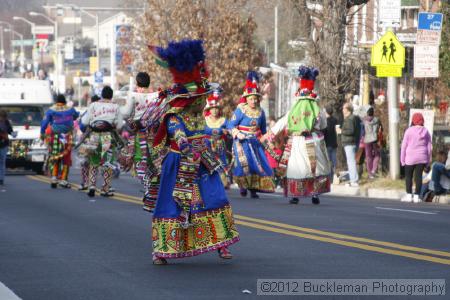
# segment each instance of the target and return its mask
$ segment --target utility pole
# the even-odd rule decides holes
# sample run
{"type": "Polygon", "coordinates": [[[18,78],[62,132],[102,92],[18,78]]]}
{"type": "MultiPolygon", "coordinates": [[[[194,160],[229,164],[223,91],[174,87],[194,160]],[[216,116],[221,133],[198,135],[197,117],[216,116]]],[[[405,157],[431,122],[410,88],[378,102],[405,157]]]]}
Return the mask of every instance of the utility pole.
{"type": "Polygon", "coordinates": [[[4,52],[3,37],[3,27],[0,27],[0,59],[3,59],[4,57],[4,52]]]}
{"type": "Polygon", "coordinates": [[[274,15],[274,63],[277,64],[278,62],[278,6],[275,6],[274,15]]]}
{"type": "MultiPolygon", "coordinates": [[[[400,154],[399,145],[400,141],[399,136],[399,112],[398,105],[397,82],[397,77],[387,77],[387,93],[389,121],[389,166],[391,179],[395,180],[400,178],[400,154]]],[[[388,30],[392,30],[390,27],[388,30]]]]}

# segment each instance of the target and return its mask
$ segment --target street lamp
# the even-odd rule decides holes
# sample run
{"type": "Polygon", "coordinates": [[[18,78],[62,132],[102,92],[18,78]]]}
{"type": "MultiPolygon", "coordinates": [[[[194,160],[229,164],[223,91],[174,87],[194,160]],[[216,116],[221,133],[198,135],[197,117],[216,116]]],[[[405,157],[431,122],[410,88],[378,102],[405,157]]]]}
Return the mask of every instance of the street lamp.
{"type": "Polygon", "coordinates": [[[14,16],[13,19],[14,21],[18,21],[19,20],[25,22],[31,26],[33,35],[34,35],[34,33],[35,23],[34,23],[30,21],[25,18],[16,16],[14,16]]]}
{"type": "Polygon", "coordinates": [[[4,52],[3,37],[3,27],[0,27],[0,60],[3,60],[4,56],[4,52]]]}
{"type": "MultiPolygon", "coordinates": [[[[0,24],[4,24],[8,26],[10,31],[12,28],[12,25],[9,23],[4,21],[0,21],[0,24]]],[[[12,34],[11,30],[10,32],[10,40],[12,44],[12,38],[13,40],[12,34]]],[[[10,51],[11,53],[13,52],[11,51],[10,51]]],[[[12,50],[12,47],[11,48],[12,50]]]]}
{"type": "Polygon", "coordinates": [[[70,6],[72,10],[77,11],[77,10],[84,13],[85,14],[94,19],[95,19],[96,25],[97,36],[96,41],[96,47],[97,65],[97,71],[100,71],[100,55],[99,51],[100,47],[99,32],[99,21],[98,14],[93,14],[76,5],[71,4],[70,6]]]}
{"type": "MultiPolygon", "coordinates": [[[[20,53],[19,57],[20,61],[20,65],[23,66],[24,64],[24,46],[23,35],[12,29],[11,28],[7,29],[5,27],[4,31],[6,32],[10,32],[11,35],[15,34],[16,35],[20,38],[21,42],[20,49],[20,53]]],[[[13,49],[12,45],[11,48],[12,49],[13,49]]]]}
{"type": "Polygon", "coordinates": [[[48,21],[54,25],[55,47],[56,60],[55,69],[55,84],[56,92],[59,93],[59,72],[60,68],[59,63],[60,59],[58,41],[58,24],[57,19],[54,20],[45,15],[41,13],[33,12],[29,12],[30,17],[31,16],[39,16],[43,17],[48,21]]]}
{"type": "MultiPolygon", "coordinates": [[[[35,38],[35,28],[36,24],[30,21],[25,18],[16,16],[13,16],[13,20],[16,21],[22,21],[30,25],[31,26],[31,30],[33,38],[33,50],[34,50],[35,38]]],[[[32,58],[34,62],[34,51],[32,53],[32,58]]],[[[36,75],[37,71],[35,68],[35,73],[36,75]]]]}

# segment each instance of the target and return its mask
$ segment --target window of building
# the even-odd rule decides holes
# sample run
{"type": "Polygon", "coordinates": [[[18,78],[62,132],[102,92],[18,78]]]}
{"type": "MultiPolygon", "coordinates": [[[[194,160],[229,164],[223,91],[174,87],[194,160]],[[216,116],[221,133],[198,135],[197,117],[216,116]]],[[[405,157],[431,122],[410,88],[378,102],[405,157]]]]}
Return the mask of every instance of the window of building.
{"type": "Polygon", "coordinates": [[[418,25],[418,9],[414,9],[413,14],[413,22],[414,22],[413,24],[415,25],[413,25],[416,29],[418,25]]]}
{"type": "Polygon", "coordinates": [[[406,29],[407,27],[407,11],[406,9],[402,9],[401,12],[401,27],[402,29],[406,29]]]}

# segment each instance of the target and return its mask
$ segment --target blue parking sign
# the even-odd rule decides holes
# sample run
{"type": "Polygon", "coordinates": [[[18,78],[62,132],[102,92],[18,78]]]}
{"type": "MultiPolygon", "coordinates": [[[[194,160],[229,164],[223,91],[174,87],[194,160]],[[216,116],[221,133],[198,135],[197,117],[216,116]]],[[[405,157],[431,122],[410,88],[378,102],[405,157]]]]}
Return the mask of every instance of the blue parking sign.
{"type": "Polygon", "coordinates": [[[426,30],[441,31],[442,29],[442,25],[443,15],[440,13],[434,13],[420,12],[418,16],[418,29],[426,30]]]}
{"type": "Polygon", "coordinates": [[[103,73],[99,71],[98,71],[94,73],[94,78],[96,83],[103,83],[103,73]]]}

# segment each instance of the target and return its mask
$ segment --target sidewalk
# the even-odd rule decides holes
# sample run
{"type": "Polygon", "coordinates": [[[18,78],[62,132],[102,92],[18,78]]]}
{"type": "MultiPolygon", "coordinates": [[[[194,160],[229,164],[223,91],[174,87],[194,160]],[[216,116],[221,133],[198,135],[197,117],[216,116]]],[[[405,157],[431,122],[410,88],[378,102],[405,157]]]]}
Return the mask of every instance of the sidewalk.
{"type": "MultiPolygon", "coordinates": [[[[348,187],[343,183],[339,184],[331,184],[331,192],[325,195],[336,196],[357,197],[361,197],[377,199],[384,199],[398,201],[406,194],[404,187],[403,189],[388,188],[368,187],[364,185],[360,185],[359,187],[348,187]]],[[[434,203],[446,204],[450,204],[450,195],[443,195],[441,196],[436,196],[433,200],[434,203]]],[[[283,194],[283,188],[278,187],[275,191],[276,193],[283,194]]],[[[236,185],[238,184],[233,184],[229,187],[236,190],[240,188],[236,185]]]]}
{"type": "MultiPolygon", "coordinates": [[[[328,195],[337,196],[365,197],[370,198],[380,198],[400,201],[400,200],[405,194],[405,189],[391,189],[370,187],[366,187],[363,185],[359,187],[348,187],[342,184],[332,184],[331,191],[328,195]]],[[[442,195],[444,196],[434,197],[433,202],[444,204],[450,204],[450,199],[449,195],[442,195]]]]}

